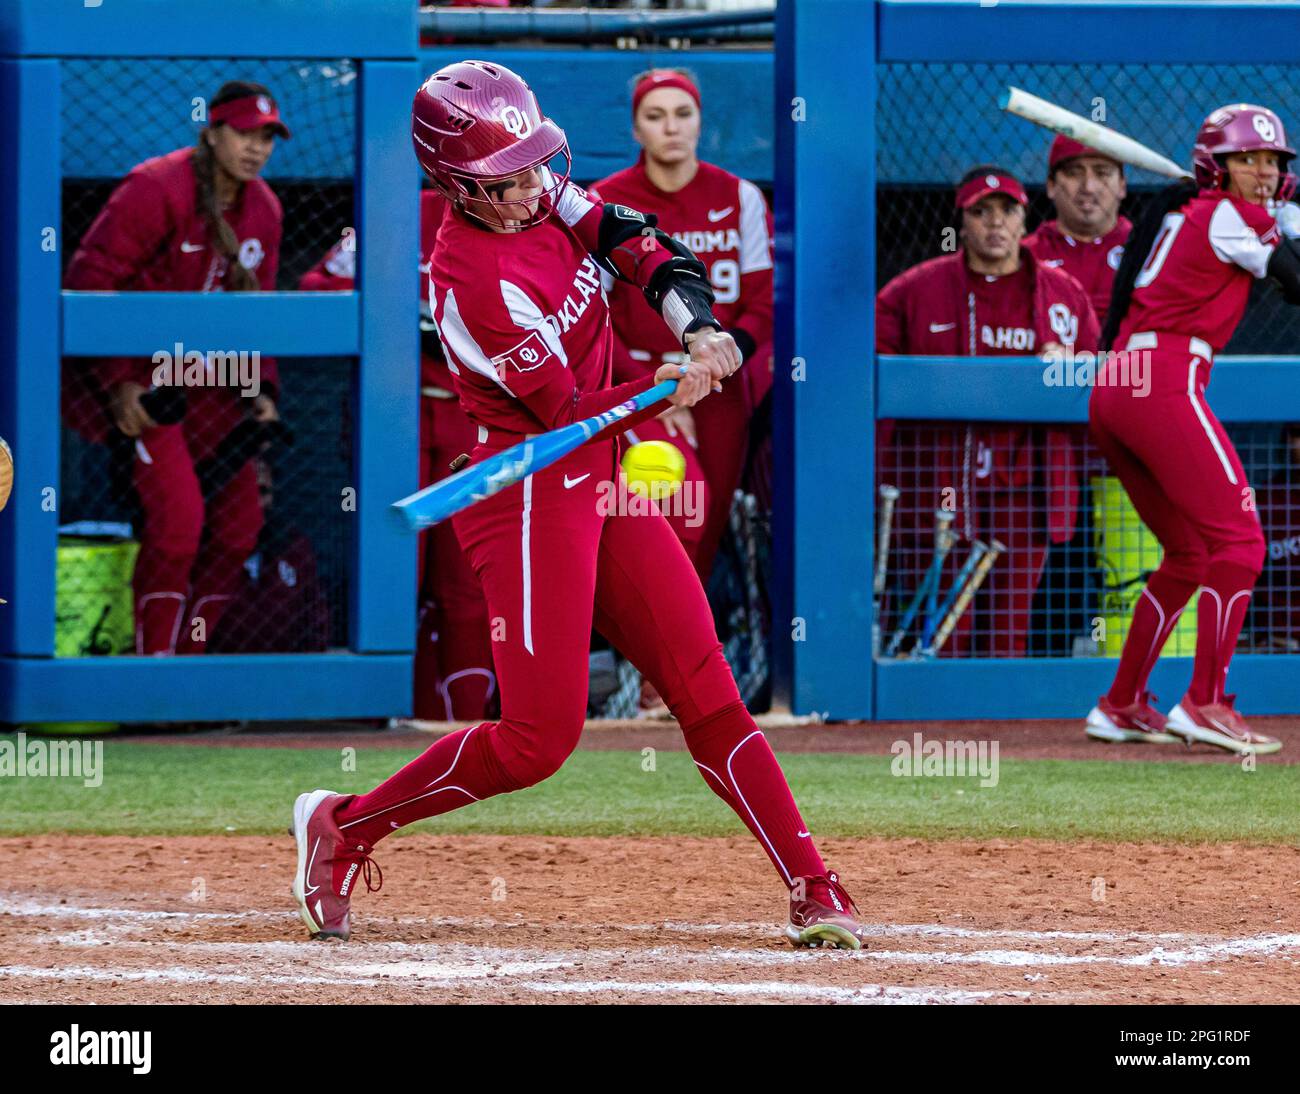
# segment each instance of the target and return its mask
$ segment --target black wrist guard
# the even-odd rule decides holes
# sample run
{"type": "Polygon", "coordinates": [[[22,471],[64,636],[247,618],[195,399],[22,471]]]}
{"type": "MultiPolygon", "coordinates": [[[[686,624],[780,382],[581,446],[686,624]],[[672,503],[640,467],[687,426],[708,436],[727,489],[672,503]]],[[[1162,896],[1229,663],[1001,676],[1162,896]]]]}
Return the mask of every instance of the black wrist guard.
{"type": "Polygon", "coordinates": [[[657,232],[658,242],[673,255],[655,270],[643,292],[647,301],[661,316],[677,338],[685,344],[685,336],[703,327],[710,326],[720,331],[724,329],[712,312],[714,294],[705,267],[686,246],[664,233],[657,232]]]}
{"type": "Polygon", "coordinates": [[[643,245],[642,240],[663,235],[656,229],[657,217],[653,214],[645,214],[629,207],[613,203],[605,203],[598,231],[597,251],[593,256],[602,268],[618,279],[635,283],[632,273],[640,257],[652,252],[654,248],[643,245]]]}
{"type": "Polygon", "coordinates": [[[1283,238],[1274,249],[1267,265],[1267,274],[1281,287],[1285,300],[1292,305],[1300,305],[1300,240],[1283,238]]]}

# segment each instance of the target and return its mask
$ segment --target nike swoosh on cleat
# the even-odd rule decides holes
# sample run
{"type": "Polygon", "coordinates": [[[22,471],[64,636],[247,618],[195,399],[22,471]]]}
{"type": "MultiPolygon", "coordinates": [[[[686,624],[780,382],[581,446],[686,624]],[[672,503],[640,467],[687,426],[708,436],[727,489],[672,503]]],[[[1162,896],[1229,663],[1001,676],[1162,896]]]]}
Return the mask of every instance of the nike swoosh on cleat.
{"type": "Polygon", "coordinates": [[[318,890],[319,886],[310,885],[309,878],[312,869],[312,865],[319,846],[320,839],[318,838],[314,845],[306,867],[304,873],[304,883],[305,887],[304,896],[310,895],[318,890]]]}
{"type": "Polygon", "coordinates": [[[1218,731],[1234,740],[1244,742],[1244,738],[1237,733],[1230,727],[1212,717],[1208,717],[1209,721],[1218,731]]]}

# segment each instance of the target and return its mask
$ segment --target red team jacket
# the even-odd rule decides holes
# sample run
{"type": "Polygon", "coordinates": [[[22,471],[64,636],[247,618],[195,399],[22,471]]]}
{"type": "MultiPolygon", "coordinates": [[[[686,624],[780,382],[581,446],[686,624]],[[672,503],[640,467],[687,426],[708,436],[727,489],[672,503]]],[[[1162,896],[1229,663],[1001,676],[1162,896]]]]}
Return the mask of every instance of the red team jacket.
{"type": "MultiPolygon", "coordinates": [[[[541,224],[518,233],[497,233],[477,227],[462,215],[446,215],[438,233],[429,275],[430,305],[463,408],[476,425],[516,435],[548,431],[607,410],[654,386],[652,374],[611,388],[613,338],[600,268],[594,258],[602,205],[572,183],[557,196],[555,213],[541,224]]],[[[642,261],[639,275],[645,279],[670,256],[662,248],[642,261]]],[[[623,430],[659,412],[659,406],[623,420],[623,430]]]]}
{"type": "MultiPolygon", "coordinates": [[[[880,354],[954,356],[1035,356],[1048,341],[1084,350],[1096,350],[1099,334],[1098,323],[1085,289],[1069,274],[1038,262],[1032,253],[1021,247],[1021,268],[1014,274],[996,278],[971,274],[962,252],[925,261],[891,280],[877,296],[876,349],[880,354]]],[[[1074,531],[1078,486],[1073,443],[1065,429],[1047,430],[1049,528],[1053,542],[1067,542],[1074,531]]],[[[992,452],[989,472],[1005,485],[1024,485],[1032,473],[1033,453],[1025,427],[980,429],[981,439],[992,452]]]]}
{"type": "MultiPolygon", "coordinates": [[[[773,300],[772,218],[759,187],[709,163],[701,163],[693,180],[681,190],[670,194],[654,186],[641,162],[597,182],[592,189],[593,197],[657,214],[659,227],[692,250],[707,267],[716,298],[714,313],[728,331],[745,333],[752,341],[760,365],[766,369],[772,340],[773,300]]],[[[634,286],[618,283],[610,293],[610,308],[616,334],[615,378],[632,379],[663,364],[662,354],[682,351],[672,334],[634,286]]]]}
{"type": "Polygon", "coordinates": [[[1023,239],[1022,245],[1034,255],[1043,266],[1062,269],[1079,281],[1088,294],[1099,324],[1105,323],[1114,277],[1123,258],[1124,246],[1132,229],[1132,223],[1121,215],[1112,231],[1088,243],[1079,242],[1061,231],[1055,221],[1045,222],[1034,232],[1023,239]]]}
{"type": "MultiPolygon", "coordinates": [[[[84,236],[65,273],[65,287],[72,290],[222,291],[230,262],[212,249],[207,224],[197,209],[192,146],[138,164],[117,187],[84,236]]],[[[259,178],[242,185],[236,203],[223,214],[240,241],[238,260],[256,273],[262,290],[274,290],[278,270],[282,215],[281,204],[265,181],[259,178]]],[[[149,388],[153,363],[147,358],[107,358],[96,364],[95,378],[104,389],[132,380],[149,388]]],[[[274,358],[262,358],[261,384],[273,394],[279,380],[274,358]]]]}
{"type": "Polygon", "coordinates": [[[1167,217],[1138,278],[1128,311],[1118,333],[1114,349],[1122,350],[1134,332],[1169,332],[1205,340],[1217,353],[1226,345],[1244,313],[1253,280],[1265,277],[1267,263],[1280,236],[1274,216],[1265,208],[1215,190],[1203,190],[1167,217]]]}

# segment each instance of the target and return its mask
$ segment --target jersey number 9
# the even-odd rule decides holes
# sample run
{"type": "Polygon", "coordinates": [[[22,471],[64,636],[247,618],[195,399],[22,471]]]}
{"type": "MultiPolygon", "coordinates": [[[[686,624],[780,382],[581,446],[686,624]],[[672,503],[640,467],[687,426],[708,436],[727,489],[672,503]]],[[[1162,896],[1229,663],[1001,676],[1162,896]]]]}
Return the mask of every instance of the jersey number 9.
{"type": "Polygon", "coordinates": [[[715,294],[716,302],[721,304],[732,303],[739,299],[740,291],[740,273],[737,261],[730,259],[721,259],[713,263],[710,272],[710,278],[715,294]]]}

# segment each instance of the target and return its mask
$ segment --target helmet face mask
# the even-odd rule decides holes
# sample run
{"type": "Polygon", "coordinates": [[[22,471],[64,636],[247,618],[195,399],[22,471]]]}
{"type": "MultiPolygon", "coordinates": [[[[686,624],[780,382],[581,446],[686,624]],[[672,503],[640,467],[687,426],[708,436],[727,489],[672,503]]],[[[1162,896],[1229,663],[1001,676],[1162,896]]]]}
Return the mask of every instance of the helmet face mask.
{"type": "Polygon", "coordinates": [[[447,180],[452,186],[447,190],[434,178],[434,183],[457,209],[491,229],[510,232],[523,230],[545,221],[553,213],[560,194],[570,177],[571,165],[570,154],[567,145],[548,161],[508,175],[495,177],[450,173],[447,180]],[[504,197],[514,183],[523,177],[535,173],[538,185],[536,192],[523,197],[504,197]]]}
{"type": "Polygon", "coordinates": [[[1279,117],[1271,109],[1253,104],[1240,103],[1221,107],[1210,114],[1202,124],[1193,149],[1193,159],[1196,181],[1204,189],[1224,189],[1229,177],[1225,157],[1232,152],[1273,151],[1278,155],[1280,176],[1273,201],[1286,202],[1295,192],[1297,180],[1289,168],[1297,153],[1287,142],[1285,130],[1279,117]]]}
{"type": "Polygon", "coordinates": [[[571,158],[564,132],[541,112],[535,95],[521,77],[500,65],[474,60],[450,65],[429,77],[417,92],[412,111],[412,138],[416,156],[434,186],[459,210],[495,230],[518,231],[549,218],[571,171],[571,158]],[[536,170],[542,185],[539,194],[503,201],[492,192],[536,170]]]}

